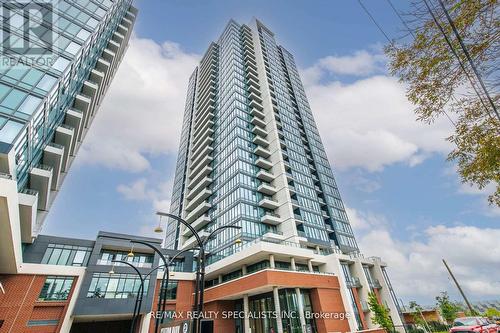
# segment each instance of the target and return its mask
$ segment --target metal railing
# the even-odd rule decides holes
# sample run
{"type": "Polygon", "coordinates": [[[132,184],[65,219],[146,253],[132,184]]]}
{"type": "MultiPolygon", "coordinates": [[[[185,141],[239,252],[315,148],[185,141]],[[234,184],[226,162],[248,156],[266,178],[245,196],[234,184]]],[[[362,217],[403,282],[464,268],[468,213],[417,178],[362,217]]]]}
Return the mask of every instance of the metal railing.
{"type": "Polygon", "coordinates": [[[265,233],[265,234],[270,233],[279,235],[283,235],[283,232],[275,230],[267,230],[265,233]]]}
{"type": "Polygon", "coordinates": [[[29,195],[38,196],[39,192],[35,190],[26,188],[24,189],[23,189],[19,192],[21,193],[29,195]]]}
{"type": "Polygon", "coordinates": [[[280,215],[276,213],[270,211],[266,211],[261,217],[261,218],[267,215],[275,217],[280,218],[280,215]]]}
{"type": "Polygon", "coordinates": [[[352,276],[348,279],[346,279],[347,286],[350,288],[358,288],[362,286],[359,278],[357,277],[352,276]]]}
{"type": "Polygon", "coordinates": [[[382,288],[382,287],[379,280],[377,279],[371,279],[373,280],[369,281],[369,284],[371,288],[379,289],[382,288]]]}
{"type": "Polygon", "coordinates": [[[0,178],[8,179],[12,179],[12,175],[7,173],[0,172],[0,178]]]}
{"type": "Polygon", "coordinates": [[[53,142],[49,142],[47,145],[52,147],[60,149],[64,149],[64,146],[60,144],[53,142]]]}
{"type": "Polygon", "coordinates": [[[353,252],[349,254],[350,258],[355,259],[360,258],[364,258],[364,255],[362,253],[358,252],[353,252]]]}
{"type": "Polygon", "coordinates": [[[43,164],[39,164],[39,165],[35,167],[41,169],[52,172],[53,171],[53,167],[48,165],[43,164]]]}

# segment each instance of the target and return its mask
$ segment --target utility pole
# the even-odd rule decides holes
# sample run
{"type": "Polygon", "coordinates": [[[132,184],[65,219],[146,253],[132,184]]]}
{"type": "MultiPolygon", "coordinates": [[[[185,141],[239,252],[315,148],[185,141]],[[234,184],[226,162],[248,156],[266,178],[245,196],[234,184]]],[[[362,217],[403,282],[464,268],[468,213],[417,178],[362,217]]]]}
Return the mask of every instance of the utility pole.
{"type": "Polygon", "coordinates": [[[424,327],[425,325],[425,331],[426,329],[427,333],[431,333],[432,332],[425,318],[422,313],[420,306],[417,306],[417,309],[421,317],[425,324],[424,327]]]}
{"type": "Polygon", "coordinates": [[[465,302],[471,313],[472,314],[476,313],[475,312],[467,298],[460,285],[456,279],[447,263],[443,258],[442,260],[443,262],[450,275],[457,287],[465,302]]]}

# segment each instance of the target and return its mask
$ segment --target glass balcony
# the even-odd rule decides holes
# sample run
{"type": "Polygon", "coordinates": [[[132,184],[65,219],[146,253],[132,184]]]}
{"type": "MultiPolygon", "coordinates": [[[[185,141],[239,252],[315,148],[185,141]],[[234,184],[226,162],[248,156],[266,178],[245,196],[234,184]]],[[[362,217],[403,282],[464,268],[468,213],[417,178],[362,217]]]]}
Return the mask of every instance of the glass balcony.
{"type": "Polygon", "coordinates": [[[281,219],[279,215],[275,213],[271,212],[266,212],[261,218],[261,222],[264,223],[272,225],[277,225],[281,223],[281,219]]]}

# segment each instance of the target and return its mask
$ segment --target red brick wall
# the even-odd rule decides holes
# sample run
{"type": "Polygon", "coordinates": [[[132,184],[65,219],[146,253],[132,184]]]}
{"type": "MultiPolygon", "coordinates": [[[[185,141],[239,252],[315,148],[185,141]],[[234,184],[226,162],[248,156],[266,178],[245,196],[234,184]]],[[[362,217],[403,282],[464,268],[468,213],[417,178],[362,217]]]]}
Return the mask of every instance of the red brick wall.
{"type": "MultiPolygon", "coordinates": [[[[184,313],[185,316],[187,311],[191,311],[193,306],[194,300],[194,281],[178,281],[177,290],[177,295],[176,300],[168,300],[166,303],[166,310],[174,310],[178,313],[184,313]]],[[[158,311],[158,296],[160,289],[161,284],[161,280],[157,280],[155,288],[155,291],[153,300],[152,311],[158,311]]],[[[150,332],[154,332],[155,318],[151,318],[150,325],[150,332]]]]}
{"type": "MultiPolygon", "coordinates": [[[[345,311],[339,289],[313,288],[310,292],[312,306],[315,313],[344,313],[345,311]]],[[[350,330],[348,320],[347,318],[343,320],[337,319],[316,319],[316,324],[318,329],[318,333],[339,332],[349,332],[350,330]]]]}
{"type": "Polygon", "coordinates": [[[76,284],[77,278],[75,277],[71,291],[68,300],[61,302],[42,302],[38,301],[38,297],[45,281],[46,276],[42,275],[0,275],[1,280],[5,290],[5,294],[0,293],[0,320],[4,320],[4,324],[0,329],[0,333],[55,333],[59,332],[71,297],[76,284]],[[28,327],[26,323],[30,320],[59,320],[58,325],[50,326],[42,326],[28,327]]]}
{"type": "MultiPolygon", "coordinates": [[[[219,317],[222,311],[235,311],[235,301],[216,301],[214,302],[206,303],[204,306],[204,311],[214,311],[219,312],[219,317]]],[[[236,328],[235,324],[235,320],[231,319],[226,319],[220,318],[214,321],[214,332],[234,332],[236,328]]]]}
{"type": "Polygon", "coordinates": [[[297,287],[306,288],[334,288],[339,289],[338,277],[331,275],[324,275],[300,273],[284,271],[279,271],[266,270],[220,285],[210,288],[205,291],[205,301],[208,302],[218,300],[232,295],[245,293],[253,289],[258,289],[267,286],[277,286],[287,288],[293,288],[297,287]]]}

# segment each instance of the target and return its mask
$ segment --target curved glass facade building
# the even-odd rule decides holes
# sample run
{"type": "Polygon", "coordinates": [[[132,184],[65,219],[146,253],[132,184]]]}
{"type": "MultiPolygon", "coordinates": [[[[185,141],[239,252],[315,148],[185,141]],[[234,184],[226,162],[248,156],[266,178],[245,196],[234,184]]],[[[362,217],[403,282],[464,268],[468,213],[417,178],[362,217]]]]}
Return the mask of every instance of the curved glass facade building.
{"type": "Polygon", "coordinates": [[[129,0],[61,0],[25,1],[5,0],[0,5],[1,25],[0,88],[0,199],[2,199],[0,236],[0,272],[5,266],[7,271],[14,269],[13,261],[1,259],[18,257],[22,243],[29,243],[40,231],[44,219],[80,145],[98,109],[125,52],[137,12],[129,0]]]}

